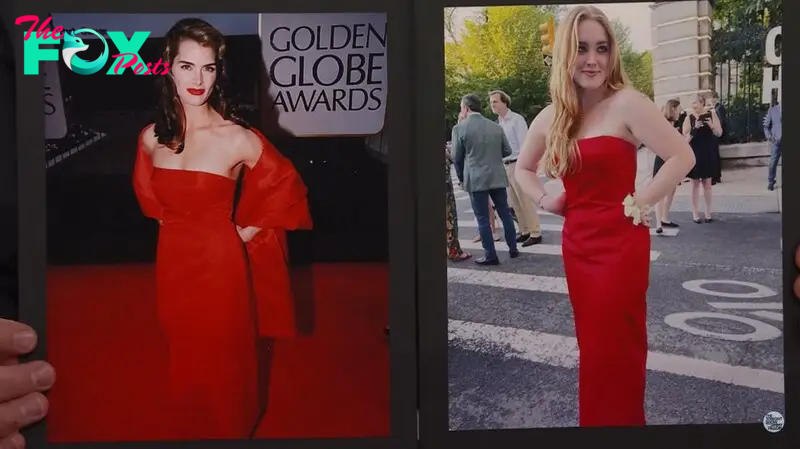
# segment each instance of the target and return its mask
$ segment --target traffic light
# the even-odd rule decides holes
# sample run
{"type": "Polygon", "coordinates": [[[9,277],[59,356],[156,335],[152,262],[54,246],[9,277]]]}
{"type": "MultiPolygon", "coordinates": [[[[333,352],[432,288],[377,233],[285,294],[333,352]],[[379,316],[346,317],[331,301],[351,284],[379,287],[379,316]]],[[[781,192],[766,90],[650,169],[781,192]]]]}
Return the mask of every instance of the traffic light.
{"type": "Polygon", "coordinates": [[[542,44],[542,53],[545,55],[552,55],[553,50],[553,46],[555,38],[555,27],[554,18],[550,16],[544,24],[540,25],[540,37],[542,44]]]}

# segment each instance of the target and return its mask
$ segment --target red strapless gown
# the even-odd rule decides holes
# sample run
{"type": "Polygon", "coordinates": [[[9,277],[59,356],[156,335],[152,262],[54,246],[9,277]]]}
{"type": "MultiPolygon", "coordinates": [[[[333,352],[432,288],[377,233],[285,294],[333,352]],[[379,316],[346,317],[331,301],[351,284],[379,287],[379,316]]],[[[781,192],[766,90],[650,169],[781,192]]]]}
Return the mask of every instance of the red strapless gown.
{"type": "Polygon", "coordinates": [[[566,195],[565,220],[562,241],[567,284],[574,315],[579,354],[579,426],[645,426],[644,402],[647,350],[646,315],[646,297],[649,281],[650,253],[650,235],[647,227],[633,224],[632,220],[624,216],[622,202],[625,196],[634,192],[637,161],[635,146],[621,138],[607,136],[579,139],[580,164],[577,171],[563,178],[566,195]]]}
{"type": "Polygon", "coordinates": [[[296,332],[283,230],[311,227],[305,187],[289,161],[284,158],[259,134],[263,144],[261,160],[251,169],[245,169],[240,200],[235,212],[233,206],[236,181],[224,176],[203,172],[155,168],[139,144],[134,174],[134,188],[144,214],[160,221],[156,265],[157,313],[169,349],[169,361],[166,379],[165,410],[170,417],[167,426],[170,439],[191,440],[249,438],[260,416],[258,360],[256,346],[257,336],[288,337],[296,332]],[[236,230],[236,225],[263,228],[251,242],[243,244],[236,230]]]}

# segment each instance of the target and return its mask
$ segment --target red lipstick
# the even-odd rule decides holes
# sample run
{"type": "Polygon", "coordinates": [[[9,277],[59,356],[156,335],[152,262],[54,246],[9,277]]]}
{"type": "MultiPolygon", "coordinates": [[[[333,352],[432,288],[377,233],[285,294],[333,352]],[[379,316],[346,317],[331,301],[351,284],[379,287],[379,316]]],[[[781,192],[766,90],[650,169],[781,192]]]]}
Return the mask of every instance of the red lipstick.
{"type": "Polygon", "coordinates": [[[204,94],[205,93],[205,89],[187,88],[189,89],[186,89],[189,94],[196,96],[200,96],[204,94]]]}

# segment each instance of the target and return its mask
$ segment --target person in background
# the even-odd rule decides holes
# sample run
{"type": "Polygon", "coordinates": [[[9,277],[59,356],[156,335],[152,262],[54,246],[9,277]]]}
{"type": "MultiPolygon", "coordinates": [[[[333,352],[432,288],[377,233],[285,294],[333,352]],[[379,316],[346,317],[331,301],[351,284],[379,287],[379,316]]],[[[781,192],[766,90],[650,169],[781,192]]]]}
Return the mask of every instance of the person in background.
{"type": "MultiPolygon", "coordinates": [[[[495,241],[500,241],[501,238],[497,232],[496,221],[496,210],[494,205],[490,198],[489,204],[490,206],[490,227],[494,242],[495,241]]],[[[467,114],[462,108],[458,115],[458,123],[460,123],[466,118],[467,114]]],[[[472,240],[473,243],[477,243],[481,241],[481,237],[478,233],[478,235],[474,236],[472,240]]],[[[451,156],[451,162],[452,160],[452,154],[451,156]]],[[[449,143],[452,145],[452,142],[449,143]]],[[[449,149],[452,151],[452,148],[449,149]]],[[[459,185],[460,188],[460,182],[459,185]]],[[[513,217],[513,211],[512,214],[513,217]]]]}
{"type": "Polygon", "coordinates": [[[446,165],[446,226],[447,248],[447,256],[450,261],[462,261],[470,258],[471,254],[463,251],[460,245],[458,237],[459,230],[458,227],[458,214],[456,201],[454,191],[451,170],[452,161],[451,148],[452,143],[448,142],[445,149],[446,165]]]}
{"type": "Polygon", "coordinates": [[[722,134],[716,139],[715,162],[715,175],[712,179],[712,185],[721,182],[721,162],[720,145],[726,142],[727,135],[726,131],[727,127],[727,121],[726,110],[723,104],[720,101],[718,92],[713,92],[707,96],[707,105],[715,110],[717,116],[722,129],[722,134]]]}
{"type": "Polygon", "coordinates": [[[470,94],[463,97],[461,103],[461,111],[466,117],[452,129],[452,155],[457,176],[464,190],[469,193],[485,255],[474,262],[479,265],[498,265],[499,261],[490,224],[491,209],[490,204],[491,199],[502,223],[511,259],[519,256],[514,221],[509,209],[506,190],[509,184],[502,159],[512,154],[511,148],[501,126],[481,115],[481,103],[478,95],[470,94]]]}
{"type": "Polygon", "coordinates": [[[524,117],[510,109],[511,98],[504,92],[500,90],[489,91],[490,106],[493,112],[498,115],[498,123],[503,129],[511,147],[513,153],[504,159],[505,168],[509,183],[507,191],[510,204],[516,214],[519,230],[516,241],[524,248],[542,242],[541,226],[537,211],[532,200],[522,190],[516,181],[515,174],[516,163],[527,133],[528,126],[524,117]]]}
{"type": "Polygon", "coordinates": [[[719,138],[720,143],[726,143],[727,135],[726,129],[727,121],[726,109],[724,105],[720,102],[720,98],[718,92],[712,92],[708,98],[709,106],[715,109],[716,112],[723,130],[722,134],[719,138]]]}
{"type": "MultiPolygon", "coordinates": [[[[666,197],[660,200],[656,205],[654,209],[656,225],[656,232],[662,235],[664,227],[671,228],[678,228],[679,225],[669,220],[669,211],[671,208],[677,188],[677,184],[676,187],[668,193],[666,197]]],[[[680,132],[682,124],[680,120],[681,114],[681,107],[679,99],[669,99],[662,110],[666,119],[680,132]]],[[[656,155],[653,167],[653,177],[655,177],[664,162],[663,159],[656,155]]]]}
{"type": "Polygon", "coordinates": [[[703,222],[699,216],[699,191],[702,184],[705,208],[704,213],[704,221],[710,224],[713,220],[711,215],[713,178],[717,177],[718,165],[714,160],[718,152],[718,137],[723,133],[715,109],[707,107],[705,96],[696,93],[692,102],[692,108],[683,124],[683,135],[690,144],[695,156],[696,164],[691,170],[688,176],[692,181],[692,191],[691,196],[693,221],[698,224],[703,222]]]}
{"type": "Polygon", "coordinates": [[[773,191],[775,188],[777,173],[777,169],[781,156],[782,124],[782,112],[780,98],[780,90],[777,99],[775,103],[768,111],[764,119],[763,127],[765,136],[770,144],[770,159],[768,169],[768,190],[773,191]]]}

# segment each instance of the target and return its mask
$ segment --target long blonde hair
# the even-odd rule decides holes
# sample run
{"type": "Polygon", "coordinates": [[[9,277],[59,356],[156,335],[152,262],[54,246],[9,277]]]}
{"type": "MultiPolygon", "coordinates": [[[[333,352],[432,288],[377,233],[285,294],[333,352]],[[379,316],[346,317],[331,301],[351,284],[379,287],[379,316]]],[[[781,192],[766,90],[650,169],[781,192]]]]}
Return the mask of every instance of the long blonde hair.
{"type": "Polygon", "coordinates": [[[581,111],[577,88],[573,78],[573,69],[577,58],[579,45],[578,26],[583,20],[594,20],[603,26],[608,37],[611,52],[605,85],[609,90],[618,91],[630,84],[621,63],[618,42],[611,23],[605,14],[595,6],[576,6],[571,9],[557,30],[553,50],[553,60],[549,88],[551,100],[554,108],[554,117],[546,139],[546,148],[540,165],[545,174],[551,178],[558,178],[574,171],[579,155],[575,138],[581,127],[581,111]]]}

